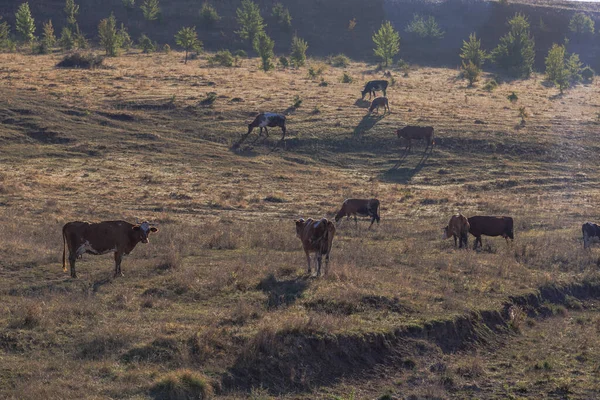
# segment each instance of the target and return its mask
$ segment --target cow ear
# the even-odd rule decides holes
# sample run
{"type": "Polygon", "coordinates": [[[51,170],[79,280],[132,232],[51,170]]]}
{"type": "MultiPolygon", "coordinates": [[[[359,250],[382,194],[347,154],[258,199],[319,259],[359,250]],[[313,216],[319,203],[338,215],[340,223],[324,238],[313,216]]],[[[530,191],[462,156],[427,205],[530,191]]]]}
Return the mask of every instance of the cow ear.
{"type": "Polygon", "coordinates": [[[139,231],[141,229],[139,225],[135,225],[137,226],[133,226],[132,229],[136,231],[139,231]]]}
{"type": "Polygon", "coordinates": [[[153,227],[151,227],[150,230],[152,232],[156,232],[159,230],[157,228],[153,227]]]}

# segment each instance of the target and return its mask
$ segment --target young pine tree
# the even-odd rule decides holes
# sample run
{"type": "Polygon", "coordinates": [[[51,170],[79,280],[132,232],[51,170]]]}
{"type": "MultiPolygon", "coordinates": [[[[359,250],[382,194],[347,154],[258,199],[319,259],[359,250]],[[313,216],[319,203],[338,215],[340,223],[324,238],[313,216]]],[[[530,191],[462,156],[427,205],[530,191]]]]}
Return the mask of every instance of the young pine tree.
{"type": "Polygon", "coordinates": [[[274,46],[274,41],[264,32],[260,32],[255,38],[254,44],[254,48],[260,56],[262,62],[261,67],[264,71],[268,71],[274,67],[271,60],[274,56],[273,50],[274,46]]]}
{"type": "Polygon", "coordinates": [[[492,52],[491,57],[497,65],[503,69],[509,74],[515,76],[529,77],[533,70],[533,66],[535,57],[535,43],[533,38],[530,33],[530,25],[527,19],[524,15],[518,13],[508,21],[509,27],[509,32],[500,39],[500,43],[492,52]]]}
{"type": "Polygon", "coordinates": [[[22,41],[29,43],[33,42],[35,39],[34,32],[35,34],[35,26],[34,19],[32,18],[29,6],[27,2],[21,4],[16,13],[16,29],[22,41]]]}
{"type": "Polygon", "coordinates": [[[71,30],[73,32],[75,31],[77,24],[76,17],[79,12],[79,5],[75,4],[74,0],[66,0],[65,7],[64,11],[65,11],[67,18],[67,25],[71,30]]]}
{"type": "Polygon", "coordinates": [[[260,33],[264,32],[265,25],[258,6],[252,0],[242,0],[241,6],[236,10],[237,20],[241,30],[235,32],[243,39],[248,40],[248,42],[254,46],[255,39],[260,33]]]}
{"type": "Polygon", "coordinates": [[[190,50],[197,49],[199,50],[202,46],[202,42],[198,40],[196,31],[196,27],[183,27],[175,36],[175,40],[178,45],[184,48],[185,52],[185,63],[187,63],[188,53],[190,50]]]}
{"type": "Polygon", "coordinates": [[[67,51],[72,50],[75,45],[75,41],[73,37],[71,30],[67,27],[66,26],[62,28],[61,35],[58,42],[62,50],[67,51]]]}
{"type": "Polygon", "coordinates": [[[381,58],[383,66],[387,67],[392,63],[393,57],[399,53],[400,45],[400,35],[393,29],[391,22],[387,21],[383,23],[378,32],[375,33],[372,39],[376,46],[374,50],[375,55],[381,58]]]}
{"type": "Polygon", "coordinates": [[[308,48],[308,45],[306,41],[296,36],[294,36],[292,40],[290,58],[293,65],[297,68],[305,65],[306,59],[306,52],[308,48]]]}
{"type": "Polygon", "coordinates": [[[463,60],[466,65],[469,63],[473,63],[477,68],[481,69],[484,63],[487,56],[485,51],[481,49],[481,41],[477,39],[476,35],[475,33],[471,33],[468,41],[463,41],[463,45],[462,47],[460,56],[463,60]]]}
{"type": "Polygon", "coordinates": [[[122,45],[122,38],[119,34],[117,30],[116,24],[116,19],[112,13],[109,18],[104,19],[100,21],[98,28],[99,36],[101,45],[103,46],[106,52],[106,56],[111,57],[115,57],[118,55],[122,45]]]}
{"type": "Polygon", "coordinates": [[[52,48],[56,45],[56,38],[54,32],[54,30],[51,19],[49,21],[43,24],[43,34],[39,49],[41,54],[45,54],[51,52],[52,48]]]}
{"type": "Polygon", "coordinates": [[[215,7],[207,2],[204,2],[201,8],[200,12],[200,16],[205,26],[209,27],[213,27],[221,18],[218,13],[215,7]]]}
{"type": "MultiPolygon", "coordinates": [[[[10,47],[10,28],[9,24],[5,21],[1,23],[0,24],[0,49],[4,50],[10,47]]],[[[0,21],[2,19],[1,15],[0,17],[0,21]]]]}
{"type": "Polygon", "coordinates": [[[146,20],[151,21],[157,20],[161,12],[158,0],[145,0],[140,7],[146,20]]]}

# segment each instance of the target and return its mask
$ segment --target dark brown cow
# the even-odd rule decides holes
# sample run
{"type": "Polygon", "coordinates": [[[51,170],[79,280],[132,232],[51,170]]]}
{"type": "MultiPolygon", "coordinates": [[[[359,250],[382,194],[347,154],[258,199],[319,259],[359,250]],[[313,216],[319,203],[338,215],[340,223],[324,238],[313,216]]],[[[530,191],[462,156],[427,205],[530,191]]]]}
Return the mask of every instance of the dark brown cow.
{"type": "Polygon", "coordinates": [[[99,255],[114,252],[115,266],[115,276],[122,275],[121,268],[121,263],[123,255],[129,254],[139,242],[145,243],[149,242],[148,235],[152,232],[157,232],[158,229],[150,226],[149,222],[144,222],[138,225],[134,225],[124,221],[105,221],[97,223],[92,223],[79,221],[75,221],[64,224],[63,231],[63,269],[66,273],[66,249],[68,246],[69,254],[69,260],[72,278],[76,278],[75,263],[77,257],[81,257],[85,253],[99,255]]]}
{"type": "Polygon", "coordinates": [[[457,244],[457,236],[459,239],[459,248],[466,247],[467,247],[468,243],[468,236],[470,225],[467,218],[461,214],[457,214],[452,216],[448,224],[443,230],[443,240],[453,236],[455,245],[456,248],[457,244]]]}
{"type": "Polygon", "coordinates": [[[469,232],[476,238],[474,246],[476,250],[478,242],[482,246],[481,235],[492,236],[502,236],[508,243],[508,238],[514,241],[513,220],[511,217],[501,216],[474,216],[467,219],[470,226],[469,232]]]}
{"type": "Polygon", "coordinates": [[[376,91],[382,91],[385,98],[388,85],[388,80],[374,80],[368,82],[361,93],[363,100],[368,92],[369,94],[369,99],[376,96],[376,91]]]}
{"type": "Polygon", "coordinates": [[[371,114],[375,109],[377,110],[377,114],[379,114],[379,108],[382,107],[384,108],[384,114],[389,111],[390,111],[388,100],[386,97],[376,97],[372,102],[369,108],[368,114],[371,114]]]}
{"type": "Polygon", "coordinates": [[[280,127],[282,130],[282,136],[281,140],[283,140],[285,136],[286,132],[286,118],[284,115],[275,113],[262,113],[257,115],[253,121],[248,126],[248,131],[246,135],[250,134],[254,128],[259,127],[260,129],[259,137],[261,136],[264,128],[267,137],[269,136],[268,132],[267,127],[280,127]]]}
{"type": "Polygon", "coordinates": [[[301,239],[307,260],[308,268],[308,273],[311,274],[310,252],[316,253],[317,268],[316,272],[317,276],[321,275],[322,258],[325,254],[326,267],[325,265],[325,274],[327,274],[329,260],[332,244],[336,229],[333,223],[324,218],[317,221],[310,218],[306,220],[300,219],[295,221],[297,237],[301,239]]]}
{"type": "Polygon", "coordinates": [[[409,142],[404,150],[410,152],[412,145],[412,140],[425,140],[427,144],[425,151],[431,146],[433,150],[435,144],[434,135],[434,128],[429,126],[424,127],[422,126],[407,126],[403,128],[396,131],[398,138],[404,138],[409,142]]]}
{"type": "Polygon", "coordinates": [[[355,224],[357,225],[357,214],[361,216],[367,216],[371,217],[371,223],[368,229],[370,229],[376,220],[379,225],[380,219],[379,210],[380,204],[379,199],[346,199],[343,203],[341,208],[335,216],[335,221],[337,222],[345,216],[349,219],[352,214],[355,220],[355,224]]]}

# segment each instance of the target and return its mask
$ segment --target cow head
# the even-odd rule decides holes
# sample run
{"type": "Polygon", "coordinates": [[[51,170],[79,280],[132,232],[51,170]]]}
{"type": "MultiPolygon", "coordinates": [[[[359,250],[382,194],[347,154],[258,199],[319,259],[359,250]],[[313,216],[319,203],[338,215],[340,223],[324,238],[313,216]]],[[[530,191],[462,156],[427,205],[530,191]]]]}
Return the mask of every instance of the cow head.
{"type": "Polygon", "coordinates": [[[306,221],[302,218],[298,220],[295,220],[296,228],[296,233],[297,237],[301,238],[301,235],[306,223],[306,221]]]}
{"type": "Polygon", "coordinates": [[[448,228],[449,230],[448,224],[446,227],[442,228],[443,233],[442,238],[444,240],[450,237],[449,233],[448,232],[448,228]]]}
{"type": "Polygon", "coordinates": [[[133,230],[140,234],[140,241],[143,243],[148,243],[149,241],[148,237],[151,231],[152,232],[157,232],[158,230],[157,228],[153,227],[146,221],[144,221],[144,222],[138,225],[133,226],[133,230]]]}

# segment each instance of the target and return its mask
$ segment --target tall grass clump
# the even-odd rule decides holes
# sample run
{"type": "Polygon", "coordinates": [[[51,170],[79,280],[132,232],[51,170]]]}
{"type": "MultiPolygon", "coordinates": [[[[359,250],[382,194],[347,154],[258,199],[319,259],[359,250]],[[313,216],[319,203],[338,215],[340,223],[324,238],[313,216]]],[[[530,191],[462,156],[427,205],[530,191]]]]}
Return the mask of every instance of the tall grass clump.
{"type": "Polygon", "coordinates": [[[156,400],[189,400],[193,399],[202,400],[213,398],[213,389],[207,377],[203,374],[186,369],[172,372],[161,378],[152,386],[151,393],[156,400]]]}

